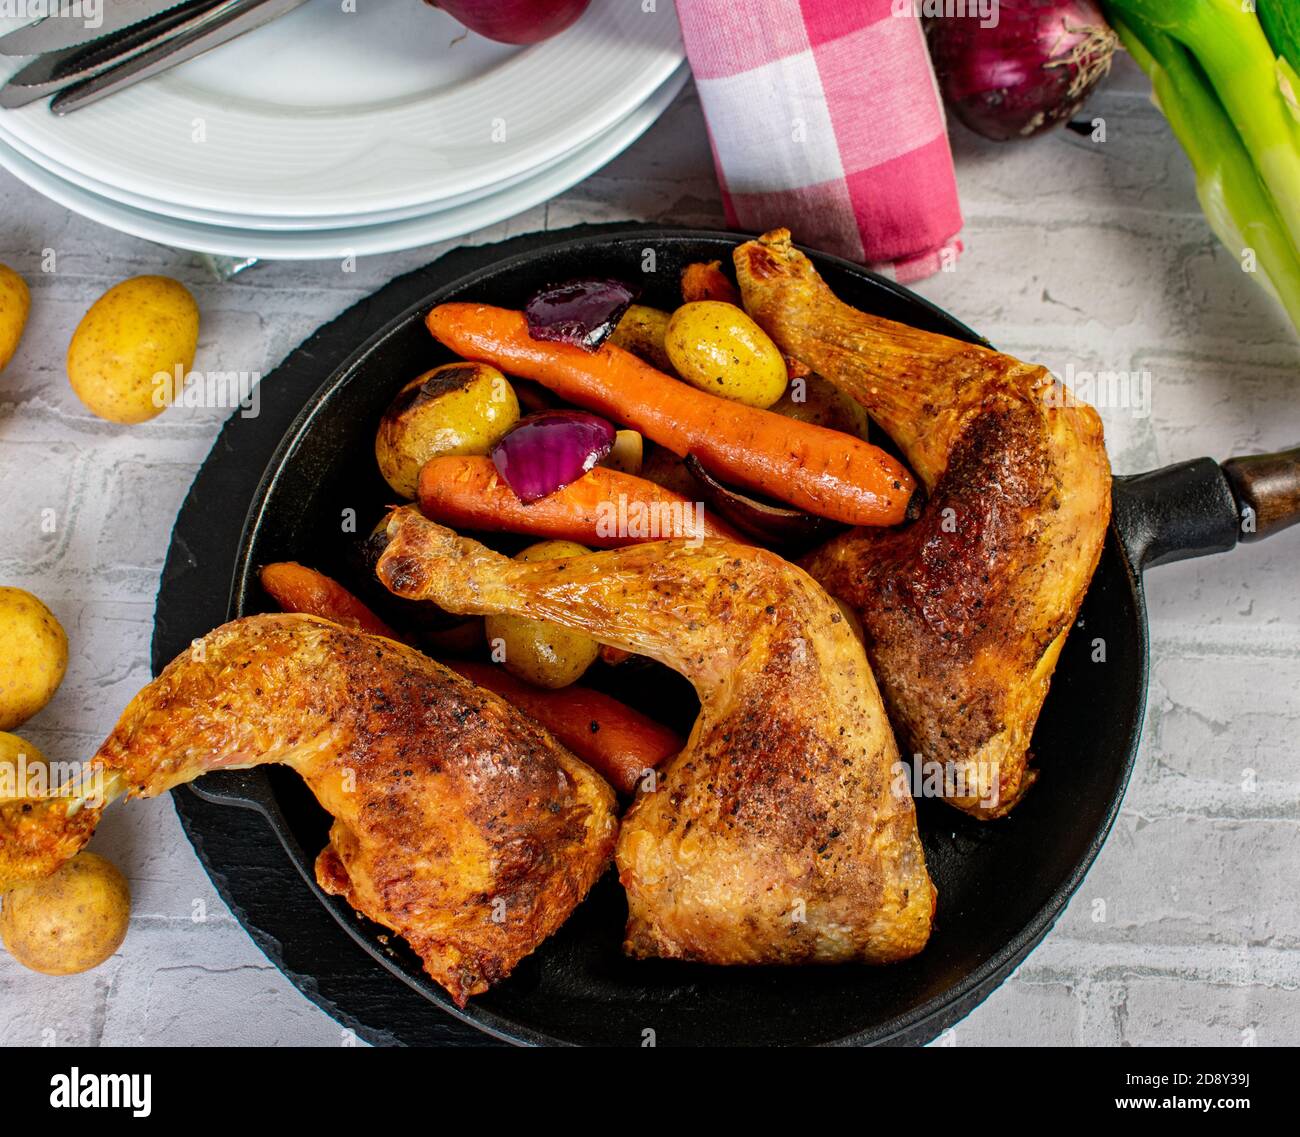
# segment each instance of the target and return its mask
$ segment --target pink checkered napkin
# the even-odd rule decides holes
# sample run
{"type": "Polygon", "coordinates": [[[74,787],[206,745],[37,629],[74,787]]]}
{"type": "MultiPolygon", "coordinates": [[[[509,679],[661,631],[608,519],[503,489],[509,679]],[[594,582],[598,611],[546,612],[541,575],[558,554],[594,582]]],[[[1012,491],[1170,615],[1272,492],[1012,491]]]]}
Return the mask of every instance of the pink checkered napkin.
{"type": "Polygon", "coordinates": [[[904,282],[928,276],[956,258],[962,219],[942,108],[920,24],[907,0],[676,0],[684,40],[704,109],[729,224],[752,232],[787,226],[798,242],[865,263],[904,282]]]}

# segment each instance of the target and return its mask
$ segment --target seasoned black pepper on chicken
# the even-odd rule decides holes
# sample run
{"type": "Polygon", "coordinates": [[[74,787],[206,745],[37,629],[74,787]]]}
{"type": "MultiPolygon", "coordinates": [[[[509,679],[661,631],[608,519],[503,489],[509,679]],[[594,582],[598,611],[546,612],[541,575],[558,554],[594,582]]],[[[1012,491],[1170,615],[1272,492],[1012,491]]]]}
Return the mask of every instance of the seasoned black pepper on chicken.
{"type": "Polygon", "coordinates": [[[581,631],[605,643],[659,660],[693,681],[702,706],[687,745],[659,771],[624,819],[615,859],[630,902],[625,949],[634,956],[662,956],[719,964],[890,961],[914,955],[927,941],[935,902],[905,778],[898,778],[898,752],[860,643],[836,604],[807,574],[770,552],[724,540],[667,540],[611,551],[533,562],[514,561],[404,508],[394,514],[378,575],[397,595],[433,601],[449,612],[527,616],[581,631]]]}
{"type": "Polygon", "coordinates": [[[949,803],[979,817],[999,817],[1014,806],[1034,779],[1028,747],[1055,665],[1099,559],[1109,521],[1111,476],[1098,415],[1092,407],[1075,402],[1047,370],[1006,355],[860,312],[837,299],[783,229],[738,247],[734,260],[745,306],[782,350],[854,398],[897,443],[930,496],[919,521],[893,531],[854,529],[806,557],[803,564],[815,579],[854,608],[863,622],[872,667],[903,746],[928,762],[943,763],[949,803]]]}
{"type": "Polygon", "coordinates": [[[303,615],[262,615],[234,621],[211,632],[137,694],[89,765],[80,794],[0,802],[0,888],[50,874],[89,839],[108,799],[153,796],[213,770],[279,763],[297,769],[333,820],[329,841],[315,865],[320,884],[408,941],[430,973],[461,1004],[505,976],[562,923],[608,865],[617,832],[613,790],[534,722],[499,698],[405,645],[303,615]],[[103,801],[87,801],[102,776],[103,801]]]}

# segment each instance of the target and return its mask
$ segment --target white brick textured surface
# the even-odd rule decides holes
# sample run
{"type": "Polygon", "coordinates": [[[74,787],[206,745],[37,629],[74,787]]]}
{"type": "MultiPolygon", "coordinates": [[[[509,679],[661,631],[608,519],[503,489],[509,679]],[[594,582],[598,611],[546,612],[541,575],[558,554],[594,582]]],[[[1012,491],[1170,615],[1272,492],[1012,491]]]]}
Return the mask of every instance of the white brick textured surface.
{"type": "MultiPolygon", "coordinates": [[[[1143,749],[1122,816],[1095,868],[1053,932],[1004,987],[952,1031],[950,1044],[1300,1043],[1300,596],[1296,532],[1232,555],[1160,569],[1149,579],[1154,673],[1143,749]]],[[[1145,369],[1152,377],[1151,415],[1103,407],[1111,454],[1120,473],[1200,456],[1279,448],[1300,442],[1300,346],[1283,318],[1214,242],[1196,206],[1191,175],[1134,70],[1125,64],[1090,109],[1107,123],[1102,144],[1060,132],[1022,145],[988,145],[953,127],[969,248],[955,272],[928,281],[920,290],[1006,349],[1064,370],[1145,369]]],[[[224,414],[177,407],[147,425],[123,429],[96,420],[73,398],[62,369],[69,334],[89,303],[115,280],[146,271],[174,274],[191,286],[204,313],[198,367],[267,371],[314,328],[397,274],[429,261],[440,247],[362,260],[351,274],[332,263],[263,265],[229,283],[216,283],[186,255],[114,233],[70,214],[0,173],[0,257],[32,284],[33,314],[19,354],[0,380],[0,582],[31,588],[55,610],[72,640],[68,680],[26,732],[55,759],[88,754],[147,675],[152,600],[174,513],[224,414]],[[40,271],[44,249],[57,251],[57,272],[40,271]],[[41,531],[43,509],[56,511],[55,533],[41,531]]],[[[273,969],[222,906],[165,800],[111,809],[94,843],[130,876],[135,900],[131,932],[119,955],[94,973],[66,979],[41,978],[0,957],[0,1043],[340,1044],[342,1031],[273,969]]],[[[717,226],[722,218],[697,101],[690,90],[633,149],[558,200],[467,239],[474,244],[536,229],[623,218],[717,226]]]]}

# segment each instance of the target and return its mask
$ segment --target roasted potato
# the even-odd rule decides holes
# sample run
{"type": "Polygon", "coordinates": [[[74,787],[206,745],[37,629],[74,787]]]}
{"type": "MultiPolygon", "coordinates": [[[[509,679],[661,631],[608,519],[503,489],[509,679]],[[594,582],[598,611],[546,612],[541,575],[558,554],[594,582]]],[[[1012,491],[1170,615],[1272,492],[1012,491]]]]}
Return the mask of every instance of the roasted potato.
{"type": "Polygon", "coordinates": [[[643,437],[635,430],[619,429],[616,433],[615,440],[609,453],[601,464],[624,473],[640,475],[643,463],[645,446],[643,437]]]}
{"type": "Polygon", "coordinates": [[[374,446],[380,471],[393,490],[407,499],[415,498],[420,468],[432,457],[452,455],[483,455],[519,420],[519,404],[513,388],[497,368],[481,363],[455,362],[428,371],[403,387],[382,417],[374,446]]]}
{"type": "Polygon", "coordinates": [[[633,304],[627,309],[608,341],[636,355],[660,370],[670,374],[674,374],[674,368],[665,348],[665,338],[671,317],[668,312],[642,305],[633,304]]]}
{"type": "Polygon", "coordinates": [[[49,609],[35,595],[18,588],[0,587],[0,730],[8,730],[22,723],[42,709],[57,690],[66,670],[68,647],[66,633],[49,609]]]}
{"type": "Polygon", "coordinates": [[[120,282],[99,298],[83,317],[72,338],[67,357],[67,372],[74,392],[90,411],[105,420],[125,424],[139,423],[155,417],[175,400],[194,361],[199,329],[199,310],[190,292],[181,283],[163,276],[140,276],[120,282]]]}
{"type": "MultiPolygon", "coordinates": [[[[485,620],[485,633],[494,657],[513,675],[536,686],[553,689],[568,686],[580,678],[599,655],[599,644],[591,638],[547,622],[517,616],[488,616],[485,620]]],[[[532,545],[517,554],[515,559],[523,561],[543,561],[585,554],[589,549],[576,543],[562,540],[549,540],[532,545]]]]}
{"type": "Polygon", "coordinates": [[[786,391],[787,377],[786,363],[774,343],[743,310],[732,304],[718,301],[704,300],[684,304],[672,314],[665,337],[665,348],[676,372],[681,378],[704,391],[762,409],[770,408],[786,391]]]}
{"type": "Polygon", "coordinates": [[[85,971],[100,965],[117,951],[126,936],[130,910],[130,890],[124,877],[112,863],[94,853],[81,852],[61,867],[52,876],[31,884],[24,885],[5,894],[0,909],[0,940],[20,964],[47,975],[68,975],[85,971]]]}
{"type": "Polygon", "coordinates": [[[0,264],[0,371],[4,370],[16,351],[25,326],[30,307],[30,294],[24,279],[7,266],[0,264]]]}
{"type": "Polygon", "coordinates": [[[49,764],[42,752],[30,743],[14,734],[0,731],[0,801],[47,793],[54,788],[50,783],[49,764]]]}
{"type": "Polygon", "coordinates": [[[811,374],[791,381],[788,391],[770,409],[774,412],[793,419],[841,431],[869,441],[869,417],[861,405],[838,390],[833,384],[817,375],[811,374]]]}

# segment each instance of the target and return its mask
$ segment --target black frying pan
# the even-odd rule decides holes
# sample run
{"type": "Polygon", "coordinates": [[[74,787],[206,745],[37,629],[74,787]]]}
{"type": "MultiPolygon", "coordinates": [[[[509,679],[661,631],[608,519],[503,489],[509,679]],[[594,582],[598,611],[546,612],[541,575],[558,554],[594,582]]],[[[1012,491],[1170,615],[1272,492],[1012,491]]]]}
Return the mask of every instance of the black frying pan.
{"type": "MultiPolygon", "coordinates": [[[[296,891],[311,890],[344,932],[406,988],[385,977],[380,1004],[363,1006],[348,994],[319,923],[300,912],[296,924],[266,905],[249,930],[313,997],[392,1042],[428,1040],[411,1000],[425,1000],[497,1037],[514,1041],[639,1045],[650,1028],[660,1044],[913,1043],[931,1038],[986,997],[1047,933],[1093,861],[1116,816],[1138,747],[1146,693],[1148,645],[1141,573],[1147,566],[1233,548],[1247,504],[1257,537],[1300,518],[1300,454],[1226,463],[1203,459],[1115,482],[1114,522],[1076,628],[1065,646],[1032,743],[1041,780],[1010,818],[983,824],[934,801],[918,802],[919,825],[940,899],[933,938],[918,958],[880,970],[855,966],[731,969],[662,961],[630,962],[619,951],[626,906],[616,880],[608,874],[564,927],[498,987],[458,1011],[405,946],[315,887],[312,865],[325,840],[329,820],[294,773],[276,768],[208,775],[192,788],[205,802],[253,808],[264,815],[302,875],[296,891]],[[293,940],[321,936],[318,968],[310,947],[293,940]],[[1093,662],[1092,643],[1106,642],[1105,663],[1093,662]]],[[[262,384],[269,409],[264,419],[231,418],[181,513],[160,592],[154,671],[215,622],[210,587],[234,565],[227,617],[268,610],[255,568],[270,561],[295,559],[354,582],[347,518],[364,533],[392,498],[375,467],[372,436],[381,413],[401,383],[447,357],[423,327],[423,315],[437,302],[461,298],[517,307],[541,285],[578,275],[624,277],[645,285],[645,303],[673,306],[683,264],[729,257],[740,237],[724,233],[613,227],[568,242],[554,235],[525,239],[526,250],[465,250],[481,266],[452,280],[435,266],[390,287],[309,341],[262,384]],[[287,409],[275,393],[305,392],[316,378],[324,381],[285,433],[249,503],[250,464],[264,459],[267,435],[287,409]],[[249,510],[237,551],[230,540],[233,520],[249,510]],[[642,274],[645,252],[653,249],[655,273],[642,274]],[[384,325],[399,297],[406,310],[384,325]]],[[[979,340],[968,328],[909,291],[837,258],[811,254],[836,294],[861,309],[958,338],[979,340]]],[[[181,797],[177,806],[215,881],[239,913],[247,914],[269,882],[238,884],[242,861],[263,857],[251,844],[233,845],[212,816],[181,797]]],[[[695,705],[677,678],[642,672],[631,685],[614,670],[607,688],[663,717],[667,706],[687,728],[695,705]]],[[[359,988],[382,982],[368,972],[359,988]]]]}

